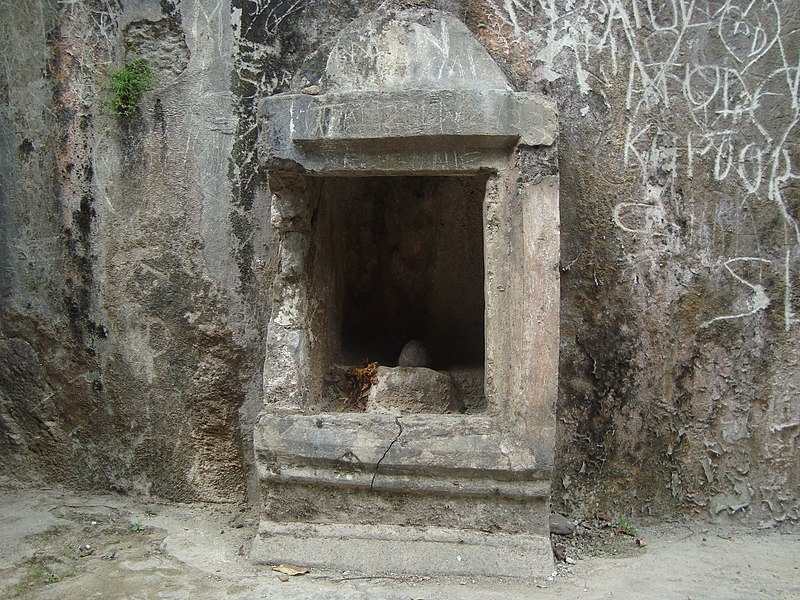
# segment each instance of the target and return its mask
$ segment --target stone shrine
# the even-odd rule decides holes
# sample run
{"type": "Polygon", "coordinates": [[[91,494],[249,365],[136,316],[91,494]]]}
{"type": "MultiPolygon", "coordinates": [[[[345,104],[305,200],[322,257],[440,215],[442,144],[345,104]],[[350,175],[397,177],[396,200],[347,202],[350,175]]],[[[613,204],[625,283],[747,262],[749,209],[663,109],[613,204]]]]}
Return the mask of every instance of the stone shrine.
{"type": "Polygon", "coordinates": [[[536,95],[513,91],[500,68],[460,21],[432,9],[379,10],[345,28],[333,44],[310,57],[295,77],[291,92],[262,100],[262,163],[272,194],[271,219],[280,239],[280,270],[274,286],[264,374],[264,406],[255,429],[255,451],[262,496],[261,523],[251,556],[257,561],[379,572],[432,573],[537,578],[553,571],[548,525],[550,481],[553,464],[559,340],[559,186],[556,149],[557,119],[552,103],[536,95]],[[410,339],[418,342],[421,359],[398,359],[410,339]]]}

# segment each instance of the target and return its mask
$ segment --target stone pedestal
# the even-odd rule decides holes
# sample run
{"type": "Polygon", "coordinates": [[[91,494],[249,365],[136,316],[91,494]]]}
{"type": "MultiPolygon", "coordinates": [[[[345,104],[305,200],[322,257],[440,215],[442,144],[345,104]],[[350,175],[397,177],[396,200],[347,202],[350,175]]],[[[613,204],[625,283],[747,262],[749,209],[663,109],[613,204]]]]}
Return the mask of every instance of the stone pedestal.
{"type": "Polygon", "coordinates": [[[422,367],[379,367],[377,371],[377,382],[371,387],[366,407],[366,412],[392,414],[396,415],[420,413],[460,413],[464,407],[457,401],[453,379],[449,374],[422,367]]]}

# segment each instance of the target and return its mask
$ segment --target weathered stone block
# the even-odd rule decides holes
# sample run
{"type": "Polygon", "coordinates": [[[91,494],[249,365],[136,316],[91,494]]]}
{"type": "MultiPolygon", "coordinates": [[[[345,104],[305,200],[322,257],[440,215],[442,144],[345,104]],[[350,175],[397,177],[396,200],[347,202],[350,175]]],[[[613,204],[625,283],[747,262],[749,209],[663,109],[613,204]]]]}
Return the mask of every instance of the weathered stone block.
{"type": "MultiPolygon", "coordinates": [[[[255,446],[260,479],[274,483],[357,489],[398,493],[426,493],[432,496],[523,499],[529,502],[548,498],[551,463],[548,456],[538,456],[527,443],[511,434],[499,431],[491,418],[483,416],[443,415],[417,415],[397,416],[356,413],[303,415],[288,413],[262,414],[255,431],[255,446]]],[[[528,526],[531,531],[547,532],[546,515],[541,523],[531,522],[528,526]]],[[[270,493],[291,495],[291,491],[271,487],[270,493]]],[[[469,521],[465,521],[460,525],[470,527],[469,521]]]]}
{"type": "Polygon", "coordinates": [[[252,559],[258,564],[274,564],[278,562],[291,562],[299,556],[304,558],[304,565],[319,568],[341,569],[343,565],[354,571],[372,573],[414,573],[422,575],[435,574],[516,578],[543,579],[551,575],[552,569],[550,542],[546,537],[531,535],[514,535],[458,530],[434,527],[413,527],[310,524],[262,522],[251,552],[252,559]]]}
{"type": "Polygon", "coordinates": [[[372,386],[366,406],[366,412],[395,414],[460,412],[460,407],[456,400],[455,391],[452,379],[449,374],[422,367],[379,367],[377,373],[377,383],[372,386]]]}

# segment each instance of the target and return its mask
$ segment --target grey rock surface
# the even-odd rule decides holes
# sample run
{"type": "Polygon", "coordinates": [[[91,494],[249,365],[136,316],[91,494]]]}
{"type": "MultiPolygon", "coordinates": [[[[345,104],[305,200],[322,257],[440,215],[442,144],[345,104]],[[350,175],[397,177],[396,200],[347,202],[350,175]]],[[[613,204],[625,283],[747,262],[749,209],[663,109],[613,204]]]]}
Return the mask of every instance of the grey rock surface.
{"type": "Polygon", "coordinates": [[[37,3],[37,11],[21,3],[0,4],[0,54],[11,58],[0,77],[0,165],[4,174],[0,202],[0,317],[0,429],[11,433],[0,437],[0,472],[16,480],[58,482],[187,500],[231,501],[246,498],[252,452],[244,441],[252,435],[253,401],[261,401],[264,298],[247,291],[270,286],[265,224],[268,207],[237,178],[248,168],[244,159],[230,172],[238,112],[247,112],[229,88],[235,76],[235,39],[230,14],[203,0],[180,2],[37,3]],[[108,68],[143,58],[155,74],[154,87],[139,98],[137,112],[126,119],[109,113],[108,68]]]}
{"type": "MultiPolygon", "coordinates": [[[[493,540],[501,546],[505,538],[509,544],[505,551],[515,552],[515,535],[548,539],[549,479],[552,464],[525,441],[498,429],[496,422],[485,416],[438,415],[422,414],[399,416],[369,413],[337,413],[306,415],[283,412],[262,415],[255,432],[257,462],[264,493],[261,513],[267,539],[258,540],[260,560],[291,560],[290,555],[298,558],[319,539],[320,545],[335,549],[343,543],[337,531],[365,539],[364,546],[382,552],[406,551],[414,536],[422,535],[421,555],[431,556],[438,538],[443,551],[456,551],[461,532],[466,536],[488,531],[506,534],[493,540]],[[291,541],[294,536],[307,531],[311,539],[291,541]],[[442,533],[431,538],[425,532],[429,527],[442,533]],[[272,547],[268,538],[273,535],[278,543],[272,547]],[[307,516],[314,515],[312,526],[307,516]]],[[[531,565],[551,562],[550,551],[538,542],[528,547],[531,565]]],[[[422,563],[387,555],[386,564],[418,572],[422,563]]],[[[331,564],[356,558],[337,551],[322,560],[331,564]]],[[[452,573],[458,565],[429,562],[429,569],[452,573]]]]}
{"type": "MultiPolygon", "coordinates": [[[[515,482],[537,482],[527,492],[530,497],[542,497],[548,487],[546,476],[552,466],[547,456],[537,455],[535,447],[511,434],[499,430],[493,419],[482,415],[449,415],[417,414],[400,416],[372,413],[334,413],[310,415],[288,413],[262,414],[256,427],[255,442],[262,477],[279,481],[298,480],[306,467],[321,472],[329,468],[332,476],[348,482],[359,473],[366,476],[366,486],[371,487],[374,474],[376,484],[384,475],[412,475],[402,480],[410,487],[424,487],[425,476],[437,473],[457,474],[471,471],[489,477],[504,473],[498,480],[507,480],[509,490],[515,489],[515,482]]],[[[490,487],[481,491],[484,496],[495,493],[490,487]]],[[[357,478],[351,481],[354,486],[361,485],[357,478]]],[[[454,494],[459,490],[450,485],[454,494]]]]}
{"type": "Polygon", "coordinates": [[[319,83],[325,91],[338,90],[342,91],[363,90],[374,92],[409,89],[489,90],[510,90],[505,74],[462,22],[445,12],[431,10],[423,6],[397,9],[387,4],[385,8],[356,19],[340,32],[332,48],[324,48],[307,59],[297,83],[308,81],[319,83]],[[447,65],[442,64],[440,58],[451,59],[447,65]],[[324,69],[314,68],[324,64],[324,69]]]}
{"type": "Polygon", "coordinates": [[[556,513],[550,515],[549,521],[550,529],[550,533],[552,534],[564,536],[571,535],[575,530],[575,524],[570,520],[562,515],[556,513]]]}

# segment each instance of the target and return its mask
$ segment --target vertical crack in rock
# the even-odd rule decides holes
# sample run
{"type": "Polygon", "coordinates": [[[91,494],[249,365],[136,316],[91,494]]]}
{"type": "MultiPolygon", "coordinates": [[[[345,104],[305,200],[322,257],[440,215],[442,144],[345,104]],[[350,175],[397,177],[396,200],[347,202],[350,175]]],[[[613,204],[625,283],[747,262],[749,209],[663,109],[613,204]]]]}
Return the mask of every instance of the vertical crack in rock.
{"type": "Polygon", "coordinates": [[[399,416],[395,419],[399,429],[397,436],[390,443],[377,463],[374,471],[370,486],[370,491],[372,491],[374,486],[375,481],[380,465],[387,455],[393,446],[398,440],[402,434],[403,430],[401,420],[399,416]]]}

